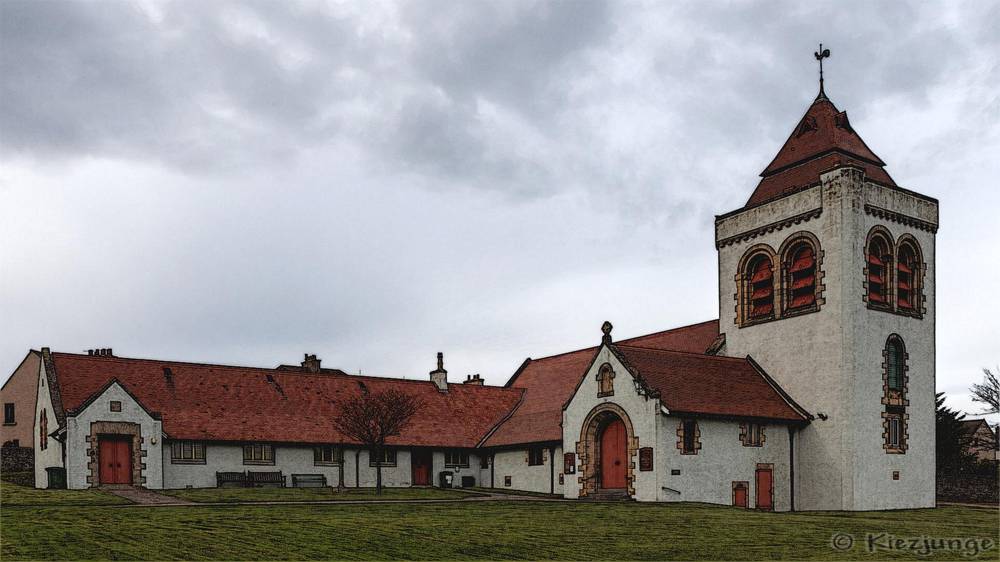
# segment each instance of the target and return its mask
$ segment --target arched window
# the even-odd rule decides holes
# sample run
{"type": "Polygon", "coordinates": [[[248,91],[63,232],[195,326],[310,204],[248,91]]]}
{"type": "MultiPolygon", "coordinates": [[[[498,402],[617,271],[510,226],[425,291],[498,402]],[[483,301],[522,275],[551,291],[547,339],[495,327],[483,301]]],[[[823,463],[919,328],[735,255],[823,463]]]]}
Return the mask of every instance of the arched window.
{"type": "Polygon", "coordinates": [[[615,374],[610,364],[604,363],[599,369],[597,376],[597,380],[599,384],[598,397],[610,396],[614,395],[613,379],[615,378],[615,374]]]}
{"type": "Polygon", "coordinates": [[[886,384],[888,391],[901,391],[903,386],[904,368],[904,356],[905,352],[903,347],[902,340],[897,336],[889,338],[886,345],[886,384]]]}
{"type": "Polygon", "coordinates": [[[785,309],[789,311],[808,309],[816,304],[817,269],[816,264],[816,253],[812,245],[807,241],[801,241],[792,245],[787,252],[785,259],[786,280],[785,309]]]}
{"type": "Polygon", "coordinates": [[[40,444],[40,449],[43,450],[47,449],[48,433],[48,425],[47,414],[45,409],[43,409],[40,416],[39,431],[40,444]]]}
{"type": "Polygon", "coordinates": [[[894,334],[887,339],[883,355],[884,359],[883,383],[884,389],[882,400],[884,406],[883,419],[883,447],[887,453],[896,454],[902,454],[906,452],[907,446],[907,437],[906,386],[907,356],[903,340],[898,335],[894,334]]]}
{"type": "Polygon", "coordinates": [[[920,266],[917,252],[913,244],[909,241],[904,241],[899,248],[897,260],[897,275],[896,279],[897,295],[897,308],[904,312],[914,312],[917,308],[918,283],[920,266]]]}
{"type": "Polygon", "coordinates": [[[748,319],[755,320],[773,317],[774,308],[773,273],[773,265],[771,260],[767,255],[761,254],[754,257],[749,261],[746,276],[748,283],[747,289],[748,299],[748,319]]]}
{"type": "Polygon", "coordinates": [[[885,307],[891,306],[888,294],[889,280],[889,274],[892,264],[892,256],[891,247],[886,238],[880,234],[876,234],[870,238],[867,250],[867,274],[868,302],[870,306],[885,307]]]}

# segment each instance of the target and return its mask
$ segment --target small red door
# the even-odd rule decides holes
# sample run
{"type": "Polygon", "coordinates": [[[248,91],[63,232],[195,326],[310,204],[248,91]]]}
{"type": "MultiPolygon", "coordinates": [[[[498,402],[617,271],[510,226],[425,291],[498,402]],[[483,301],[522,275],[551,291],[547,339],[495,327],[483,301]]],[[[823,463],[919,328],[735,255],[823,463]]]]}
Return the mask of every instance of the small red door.
{"type": "Polygon", "coordinates": [[[773,510],[773,473],[771,468],[758,468],[756,471],[756,505],[757,509],[768,511],[773,510]]]}
{"type": "Polygon", "coordinates": [[[626,489],[626,469],[625,465],[626,447],[626,433],[625,426],[621,419],[615,419],[604,428],[600,438],[601,456],[601,488],[606,489],[626,489]]]}
{"type": "Polygon", "coordinates": [[[99,440],[99,479],[101,484],[132,484],[131,447],[131,436],[101,436],[99,440]]]}
{"type": "Polygon", "coordinates": [[[411,457],[411,461],[412,481],[413,485],[423,485],[421,486],[431,485],[431,465],[432,463],[431,452],[427,450],[414,450],[411,457]]]}

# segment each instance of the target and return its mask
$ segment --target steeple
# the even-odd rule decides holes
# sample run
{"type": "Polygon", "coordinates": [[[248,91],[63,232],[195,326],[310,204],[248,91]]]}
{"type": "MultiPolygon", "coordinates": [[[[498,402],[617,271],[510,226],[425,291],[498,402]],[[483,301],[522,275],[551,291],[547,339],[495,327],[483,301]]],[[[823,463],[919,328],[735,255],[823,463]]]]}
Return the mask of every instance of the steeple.
{"type": "Polygon", "coordinates": [[[829,57],[829,50],[822,50],[814,54],[821,66],[819,94],[772,161],[760,175],[762,179],[745,206],[753,206],[818,184],[820,174],[839,165],[849,164],[862,168],[870,181],[885,185],[896,186],[895,182],[884,169],[886,164],[869,148],[850,124],[846,111],[840,111],[827,96],[824,89],[822,70],[822,59],[829,57]]]}

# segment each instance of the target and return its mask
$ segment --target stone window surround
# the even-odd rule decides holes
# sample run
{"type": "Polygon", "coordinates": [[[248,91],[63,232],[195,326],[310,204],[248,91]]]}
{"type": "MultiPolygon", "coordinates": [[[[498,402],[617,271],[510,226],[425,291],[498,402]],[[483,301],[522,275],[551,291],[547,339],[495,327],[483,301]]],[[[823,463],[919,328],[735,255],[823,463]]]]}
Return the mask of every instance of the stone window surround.
{"type": "Polygon", "coordinates": [[[597,440],[599,427],[611,416],[616,416],[623,421],[626,431],[626,483],[628,496],[635,496],[635,477],[636,465],[635,458],[638,453],[639,441],[635,434],[631,420],[623,408],[612,402],[606,402],[596,406],[587,414],[581,428],[580,440],[576,442],[576,452],[579,465],[577,482],[581,485],[580,498],[594,495],[598,489],[596,473],[599,462],[599,447],[597,440]]]}
{"type": "Polygon", "coordinates": [[[734,278],[736,289],[734,296],[735,304],[735,322],[738,328],[742,328],[806,314],[818,312],[825,303],[824,293],[826,288],[823,282],[825,272],[822,266],[825,255],[817,237],[811,232],[803,230],[789,234],[776,252],[770,245],[763,243],[755,244],[745,251],[740,261],[734,278]],[[790,249],[801,242],[806,242],[813,246],[815,265],[815,301],[813,305],[798,309],[788,309],[785,302],[787,280],[786,263],[790,249]],[[747,269],[751,260],[758,255],[766,255],[771,261],[774,270],[772,274],[773,307],[771,315],[753,319],[749,318],[749,303],[747,269]]]}
{"type": "Polygon", "coordinates": [[[896,333],[889,335],[883,348],[882,379],[883,384],[881,402],[885,410],[881,413],[883,433],[883,448],[887,454],[905,454],[908,448],[908,421],[909,415],[906,410],[909,405],[908,394],[908,375],[909,367],[908,362],[909,356],[906,350],[905,341],[896,333]],[[893,341],[899,342],[902,352],[902,387],[897,396],[889,387],[888,381],[889,375],[888,348],[893,341]],[[899,416],[901,426],[900,431],[901,447],[889,446],[889,417],[899,416]]]}
{"type": "Polygon", "coordinates": [[[614,379],[616,376],[612,366],[607,362],[601,365],[596,376],[596,380],[598,381],[598,398],[612,396],[614,395],[614,379]]]}
{"type": "Polygon", "coordinates": [[[141,447],[145,440],[141,432],[141,427],[138,423],[128,422],[119,422],[97,421],[91,423],[90,434],[84,437],[88,446],[86,452],[89,459],[87,466],[89,473],[86,478],[87,483],[92,487],[100,486],[99,467],[99,435],[122,435],[131,436],[132,440],[132,486],[143,487],[147,480],[144,474],[147,466],[142,460],[148,455],[148,451],[141,447]]]}
{"type": "Polygon", "coordinates": [[[697,455],[702,446],[700,439],[700,427],[696,419],[687,418],[679,421],[676,433],[678,437],[676,447],[681,455],[697,455]],[[693,445],[693,449],[689,451],[685,449],[684,443],[685,435],[684,426],[686,422],[693,422],[694,426],[693,445]]]}
{"type": "Polygon", "coordinates": [[[744,447],[762,447],[766,441],[766,426],[758,423],[741,422],[739,427],[740,431],[740,441],[744,447]],[[756,443],[751,442],[749,438],[749,430],[751,425],[757,425],[759,428],[760,440],[756,443]]]}
{"type": "Polygon", "coordinates": [[[918,241],[911,234],[902,234],[893,242],[894,238],[889,230],[881,225],[876,225],[869,231],[863,250],[864,254],[863,287],[862,299],[870,310],[878,311],[920,319],[926,314],[924,287],[924,279],[928,266],[923,257],[923,253],[918,241]],[[869,272],[868,261],[868,252],[872,239],[877,236],[883,237],[892,254],[892,264],[886,264],[886,304],[882,305],[870,302],[868,298],[868,276],[869,272]],[[900,310],[897,306],[897,263],[899,252],[904,244],[911,245],[916,255],[918,265],[913,280],[912,297],[914,301],[912,310],[900,310]]]}

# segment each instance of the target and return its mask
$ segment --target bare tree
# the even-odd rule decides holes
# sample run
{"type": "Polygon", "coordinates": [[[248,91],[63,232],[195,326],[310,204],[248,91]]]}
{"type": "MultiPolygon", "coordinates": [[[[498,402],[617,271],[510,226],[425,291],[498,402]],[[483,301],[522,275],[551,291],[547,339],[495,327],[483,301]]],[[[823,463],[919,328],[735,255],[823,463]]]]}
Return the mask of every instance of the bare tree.
{"type": "MultiPolygon", "coordinates": [[[[972,401],[984,404],[986,408],[980,413],[985,414],[991,414],[1000,413],[1000,382],[998,382],[998,376],[989,369],[983,368],[984,379],[982,384],[974,384],[969,388],[972,395],[972,401]]],[[[996,373],[1000,373],[1000,368],[998,368],[996,373]]]]}
{"type": "Polygon", "coordinates": [[[375,461],[377,474],[376,485],[376,495],[382,495],[382,462],[386,448],[386,440],[390,437],[399,435],[422,405],[417,397],[403,392],[397,389],[389,389],[374,393],[369,391],[364,383],[359,382],[361,393],[338,403],[339,412],[333,421],[334,427],[344,435],[362,443],[369,451],[375,461]]]}

